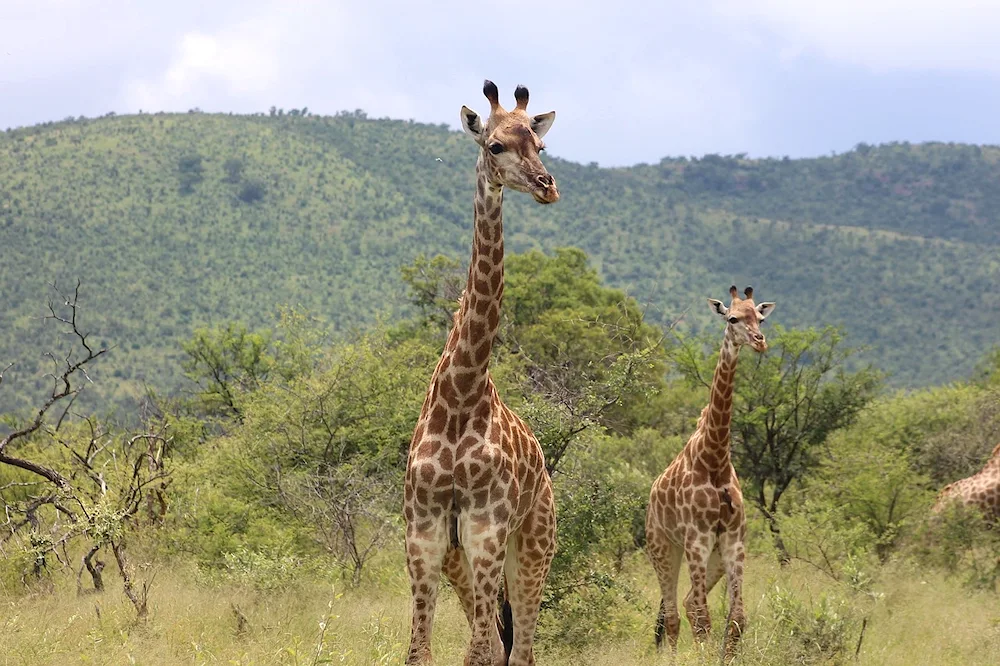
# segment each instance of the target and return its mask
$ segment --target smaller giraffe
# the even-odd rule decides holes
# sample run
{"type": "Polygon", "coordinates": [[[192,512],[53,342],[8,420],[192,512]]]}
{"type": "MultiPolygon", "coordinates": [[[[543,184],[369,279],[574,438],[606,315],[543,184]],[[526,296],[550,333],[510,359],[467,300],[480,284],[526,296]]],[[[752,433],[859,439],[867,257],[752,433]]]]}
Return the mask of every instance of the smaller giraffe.
{"type": "Polygon", "coordinates": [[[732,653],[745,625],[741,588],[745,555],[744,542],[746,527],[742,492],[730,455],[730,429],[733,389],[739,351],[743,345],[749,345],[757,352],[766,352],[767,344],[759,326],[775,307],[773,301],[754,305],[752,287],[746,287],[744,299],[740,299],[735,285],[730,288],[731,303],[728,309],[720,300],[708,299],[713,311],[728,321],[711,387],[709,404],[703,409],[695,431],[683,449],[652,486],[646,520],[647,554],[659,580],[662,597],[655,633],[657,648],[661,647],[665,632],[672,648],[676,649],[680,625],[676,594],[681,561],[686,555],[692,586],[683,603],[696,640],[705,640],[711,628],[706,597],[725,571],[728,580],[729,613],[726,642],[727,653],[732,653]]]}
{"type": "Polygon", "coordinates": [[[978,508],[988,520],[995,521],[1000,520],[1000,443],[993,450],[990,457],[982,469],[976,474],[949,484],[942,489],[933,508],[934,514],[939,513],[947,506],[957,501],[965,506],[978,508]]]}

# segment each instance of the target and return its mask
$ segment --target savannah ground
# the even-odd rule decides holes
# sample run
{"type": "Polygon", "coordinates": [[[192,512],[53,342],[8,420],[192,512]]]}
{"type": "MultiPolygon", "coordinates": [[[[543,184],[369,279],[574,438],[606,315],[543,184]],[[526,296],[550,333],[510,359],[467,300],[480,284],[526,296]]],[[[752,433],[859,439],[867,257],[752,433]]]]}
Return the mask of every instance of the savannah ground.
{"type": "MultiPolygon", "coordinates": [[[[252,581],[210,580],[189,565],[154,560],[139,566],[153,581],[150,619],[140,623],[113,576],[107,576],[108,590],[101,595],[77,596],[72,576],[56,576],[54,589],[28,591],[5,586],[0,597],[0,663],[9,666],[81,664],[344,664],[373,665],[402,663],[408,639],[409,598],[402,557],[385,556],[356,589],[336,575],[301,575],[292,571],[266,583],[263,589],[252,581]]],[[[744,587],[749,626],[736,664],[849,663],[878,665],[927,664],[986,665],[1000,663],[1000,605],[994,593],[966,591],[952,579],[900,560],[883,566],[867,592],[855,592],[801,561],[782,569],[769,554],[750,558],[744,587]],[[854,657],[864,617],[868,620],[857,661],[854,657]],[[847,645],[837,654],[829,654],[829,647],[840,640],[847,645]],[[801,611],[806,619],[790,617],[801,611]]],[[[537,653],[540,665],[639,665],[672,663],[667,655],[657,655],[653,648],[654,609],[659,602],[654,576],[640,553],[627,562],[625,574],[633,580],[646,610],[610,611],[603,629],[613,637],[580,649],[562,645],[542,628],[537,653]]],[[[460,664],[469,632],[454,593],[444,588],[435,626],[434,645],[437,664],[460,664]]],[[[714,637],[705,647],[694,646],[686,618],[683,622],[677,664],[719,664],[719,629],[725,621],[721,586],[711,596],[714,637]]]]}

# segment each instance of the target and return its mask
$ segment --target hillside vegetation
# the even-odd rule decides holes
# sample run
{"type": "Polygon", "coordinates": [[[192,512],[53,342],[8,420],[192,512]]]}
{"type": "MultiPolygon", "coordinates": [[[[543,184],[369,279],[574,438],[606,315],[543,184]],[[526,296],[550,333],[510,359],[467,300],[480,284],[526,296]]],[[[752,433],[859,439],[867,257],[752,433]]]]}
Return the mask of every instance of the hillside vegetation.
{"type": "MultiPolygon", "coordinates": [[[[421,254],[466,258],[471,235],[471,200],[476,146],[466,137],[441,126],[368,119],[360,112],[317,118],[296,113],[269,116],[143,115],[60,122],[0,134],[0,361],[15,361],[2,407],[22,407],[38,396],[36,380],[48,368],[41,350],[62,350],[59,335],[41,320],[54,281],[67,288],[81,278],[89,328],[101,343],[118,346],[99,372],[98,391],[122,404],[151,388],[167,393],[181,388],[180,345],[198,327],[239,319],[253,326],[270,321],[281,305],[301,307],[326,321],[330,330],[344,332],[409,312],[398,270],[421,254]]],[[[761,299],[779,301],[776,320],[788,326],[843,325],[852,344],[869,347],[858,359],[874,361],[899,386],[921,385],[964,377],[997,339],[996,314],[1000,309],[999,149],[971,146],[903,144],[860,148],[846,155],[808,160],[759,160],[714,156],[613,170],[547,158],[564,198],[558,205],[542,208],[518,194],[507,197],[507,246],[514,252],[570,246],[583,247],[607,284],[626,290],[648,309],[649,320],[700,330],[710,321],[704,297],[722,297],[730,283],[754,284],[761,299]]],[[[558,151],[558,125],[549,142],[558,151]]]]}
{"type": "MultiPolygon", "coordinates": [[[[101,312],[73,291],[53,307],[52,329],[75,354],[57,361],[62,380],[46,402],[0,421],[0,624],[0,655],[24,665],[78,663],[399,664],[408,643],[409,588],[404,561],[403,477],[413,432],[463,279],[460,259],[418,257],[398,278],[412,312],[406,317],[331,337],[327,327],[292,309],[254,329],[232,321],[199,330],[182,342],[179,368],[192,382],[186,395],[144,401],[137,420],[124,424],[74,399],[83,387],[115,385],[101,369],[116,356],[81,333],[101,312]]],[[[886,392],[880,371],[863,363],[835,327],[790,328],[769,319],[764,326],[770,347],[765,355],[745,350],[737,367],[732,402],[732,450],[748,518],[744,600],[749,619],[733,664],[996,664],[999,654],[1000,534],[979,513],[954,506],[930,513],[940,487],[980,470],[1000,436],[1000,350],[983,359],[975,376],[943,386],[886,392]]],[[[539,664],[668,664],[670,657],[654,654],[654,627],[660,592],[646,556],[644,520],[651,484],[687,442],[708,399],[720,336],[718,321],[708,339],[664,330],[646,318],[643,304],[603,282],[581,249],[509,254],[504,311],[489,367],[500,395],[534,430],[551,474],[558,519],[557,548],[546,582],[536,635],[539,664]]],[[[458,663],[469,637],[453,591],[445,585],[433,640],[439,663],[458,663]]],[[[715,629],[707,646],[695,646],[684,618],[677,664],[716,664],[727,613],[721,584],[709,601],[715,629]]]]}

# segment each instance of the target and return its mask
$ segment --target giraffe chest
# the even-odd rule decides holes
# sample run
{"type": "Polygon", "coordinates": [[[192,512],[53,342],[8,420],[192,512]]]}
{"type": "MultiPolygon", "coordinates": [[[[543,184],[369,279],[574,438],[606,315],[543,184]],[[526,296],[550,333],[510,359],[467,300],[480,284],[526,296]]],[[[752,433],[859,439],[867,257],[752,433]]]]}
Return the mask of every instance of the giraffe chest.
{"type": "Polygon", "coordinates": [[[525,426],[503,406],[494,403],[487,418],[464,419],[460,429],[426,427],[412,444],[406,479],[406,501],[413,504],[419,514],[421,507],[434,516],[439,511],[450,512],[455,509],[473,521],[508,522],[513,528],[520,523],[530,508],[537,490],[539,472],[545,473],[539,446],[525,426]]]}
{"type": "Polygon", "coordinates": [[[682,545],[694,536],[744,530],[745,518],[742,494],[735,473],[731,467],[713,474],[679,457],[654,484],[651,493],[647,519],[648,527],[661,531],[673,542],[682,545]]]}

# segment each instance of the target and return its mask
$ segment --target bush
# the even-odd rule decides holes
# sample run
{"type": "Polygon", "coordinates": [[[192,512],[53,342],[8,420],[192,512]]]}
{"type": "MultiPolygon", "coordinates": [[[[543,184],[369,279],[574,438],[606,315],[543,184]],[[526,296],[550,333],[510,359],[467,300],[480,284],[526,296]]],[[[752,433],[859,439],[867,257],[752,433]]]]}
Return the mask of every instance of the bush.
{"type": "Polygon", "coordinates": [[[653,614],[622,572],[628,556],[636,552],[635,525],[644,516],[650,480],[633,470],[627,463],[611,462],[611,450],[620,442],[619,438],[592,435],[580,446],[588,448],[587,452],[573,458],[567,470],[555,476],[558,525],[558,547],[545,588],[539,631],[540,638],[564,646],[582,647],[596,641],[604,641],[629,635],[640,629],[634,626],[636,609],[646,616],[653,614]]]}
{"type": "Polygon", "coordinates": [[[803,540],[817,542],[827,536],[845,542],[842,554],[856,557],[871,552],[884,562],[903,537],[920,517],[925,515],[933,499],[929,479],[914,470],[908,451],[901,451],[875,437],[868,437],[867,427],[836,432],[828,441],[829,455],[822,463],[817,473],[808,479],[792,514],[795,520],[806,520],[799,532],[803,540]]]}
{"type": "Polygon", "coordinates": [[[254,180],[244,182],[238,194],[238,199],[244,203],[251,204],[262,200],[266,194],[266,190],[265,186],[262,182],[254,180]]]}
{"type": "Polygon", "coordinates": [[[234,552],[224,553],[219,577],[226,581],[252,588],[259,591],[271,591],[287,588],[296,578],[300,578],[303,561],[295,556],[274,551],[266,552],[242,548],[234,552]]]}
{"type": "Polygon", "coordinates": [[[866,561],[878,545],[878,539],[863,522],[851,518],[843,507],[808,498],[796,503],[794,510],[780,519],[780,525],[789,553],[793,558],[807,563],[838,581],[844,577],[846,565],[856,566],[857,561],[866,561]]]}
{"type": "Polygon", "coordinates": [[[964,506],[958,503],[952,503],[924,523],[914,548],[919,560],[928,565],[937,567],[957,577],[970,589],[1000,591],[1000,532],[977,508],[964,506]]]}
{"type": "Polygon", "coordinates": [[[832,596],[822,595],[818,603],[806,604],[785,588],[775,586],[766,593],[772,621],[780,633],[779,640],[783,645],[784,663],[805,664],[845,664],[850,656],[852,639],[859,627],[853,609],[844,601],[832,596]]]}

